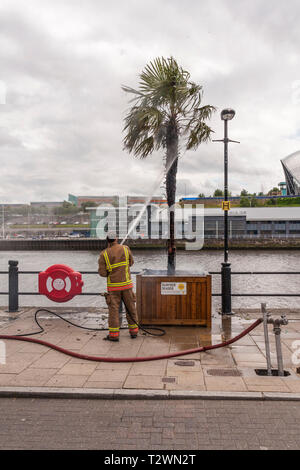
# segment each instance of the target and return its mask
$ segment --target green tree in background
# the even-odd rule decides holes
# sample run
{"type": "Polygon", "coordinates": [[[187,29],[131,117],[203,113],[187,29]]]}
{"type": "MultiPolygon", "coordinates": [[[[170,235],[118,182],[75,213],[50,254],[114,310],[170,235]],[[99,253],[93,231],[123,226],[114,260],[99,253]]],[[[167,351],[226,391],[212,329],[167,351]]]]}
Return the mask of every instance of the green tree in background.
{"type": "Polygon", "coordinates": [[[242,196],[241,195],[240,202],[240,207],[250,207],[250,199],[248,197],[242,196]]]}
{"type": "Polygon", "coordinates": [[[259,206],[258,200],[256,199],[255,194],[255,192],[250,199],[250,205],[251,207],[255,207],[259,206]]]}
{"type": "Polygon", "coordinates": [[[98,204],[94,202],[83,202],[81,205],[81,209],[85,212],[87,212],[86,208],[89,207],[97,207],[98,204]]]}
{"type": "Polygon", "coordinates": [[[277,202],[275,198],[274,198],[267,200],[265,204],[268,206],[273,206],[277,205],[277,202]]]}
{"type": "Polygon", "coordinates": [[[80,211],[80,208],[69,202],[65,201],[64,201],[62,205],[62,206],[55,207],[52,212],[56,215],[69,215],[77,213],[80,211]]]}
{"type": "Polygon", "coordinates": [[[270,195],[280,195],[281,193],[280,189],[278,187],[274,187],[267,193],[270,197],[270,195]]]}

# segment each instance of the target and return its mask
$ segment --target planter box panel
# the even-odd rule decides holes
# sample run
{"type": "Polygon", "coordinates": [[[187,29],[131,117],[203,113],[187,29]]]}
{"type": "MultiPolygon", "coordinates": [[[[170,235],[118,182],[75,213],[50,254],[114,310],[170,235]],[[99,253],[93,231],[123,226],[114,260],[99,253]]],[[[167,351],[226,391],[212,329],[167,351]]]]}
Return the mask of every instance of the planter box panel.
{"type": "Polygon", "coordinates": [[[198,276],[194,275],[171,276],[155,275],[145,275],[141,274],[137,276],[137,306],[139,319],[142,324],[155,325],[192,325],[211,326],[211,275],[205,275],[198,276]],[[172,293],[162,294],[162,283],[177,283],[174,289],[182,289],[186,288],[186,294],[181,294],[172,293]]]}

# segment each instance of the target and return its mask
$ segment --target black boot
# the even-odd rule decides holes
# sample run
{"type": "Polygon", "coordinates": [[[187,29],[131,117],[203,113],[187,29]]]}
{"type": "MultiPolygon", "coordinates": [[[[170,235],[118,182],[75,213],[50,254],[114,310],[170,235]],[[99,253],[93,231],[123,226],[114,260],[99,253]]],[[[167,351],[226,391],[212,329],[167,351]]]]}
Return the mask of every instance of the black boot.
{"type": "Polygon", "coordinates": [[[104,340],[116,342],[119,342],[119,338],[117,337],[110,337],[108,334],[107,336],[102,339],[104,340]]]}

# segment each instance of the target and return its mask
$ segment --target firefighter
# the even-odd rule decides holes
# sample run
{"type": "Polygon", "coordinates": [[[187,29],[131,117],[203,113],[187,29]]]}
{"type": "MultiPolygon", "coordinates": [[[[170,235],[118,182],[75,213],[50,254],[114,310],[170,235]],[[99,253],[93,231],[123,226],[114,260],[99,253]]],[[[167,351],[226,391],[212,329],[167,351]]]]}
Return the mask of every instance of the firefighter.
{"type": "Polygon", "coordinates": [[[134,262],[132,254],[128,246],[119,244],[116,233],[112,232],[108,232],[106,240],[108,244],[108,248],[101,252],[98,263],[99,267],[98,271],[101,277],[107,277],[107,293],[105,297],[109,310],[109,320],[108,318],[109,334],[103,339],[113,341],[119,341],[119,308],[122,301],[124,302],[126,309],[126,315],[131,338],[136,338],[138,333],[137,316],[135,301],[135,295],[133,291],[133,285],[130,273],[130,267],[134,262]]]}

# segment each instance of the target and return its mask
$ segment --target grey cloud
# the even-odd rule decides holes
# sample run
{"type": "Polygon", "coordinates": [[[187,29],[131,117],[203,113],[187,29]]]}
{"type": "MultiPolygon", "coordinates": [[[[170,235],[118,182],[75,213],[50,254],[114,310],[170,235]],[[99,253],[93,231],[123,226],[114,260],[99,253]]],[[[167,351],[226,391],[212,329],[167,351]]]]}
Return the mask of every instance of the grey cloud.
{"type": "MultiPolygon", "coordinates": [[[[1,182],[2,196],[18,203],[21,196],[28,202],[42,196],[55,200],[66,198],[69,192],[76,194],[128,193],[139,194],[156,190],[161,192],[157,176],[161,173],[163,150],[144,161],[137,160],[123,150],[123,119],[129,106],[128,97],[121,91],[121,85],[137,86],[140,72],[148,61],[159,55],[173,55],[190,73],[193,80],[204,85],[203,103],[214,104],[219,109],[210,122],[216,139],[224,137],[219,113],[224,106],[236,108],[236,117],[230,124],[230,137],[242,143],[230,145],[230,188],[238,193],[243,187],[259,192],[262,184],[273,187],[283,177],[279,159],[299,148],[299,106],[292,102],[292,83],[299,78],[299,34],[298,21],[300,7],[297,1],[289,0],[289,9],[281,2],[220,0],[197,2],[190,10],[182,0],[153,0],[151,4],[134,0],[107,3],[90,0],[27,2],[4,0],[0,9],[1,79],[7,83],[7,105],[0,106],[0,129],[1,163],[5,167],[1,182]],[[12,174],[19,183],[20,192],[15,191],[12,174]]],[[[178,194],[188,185],[191,191],[210,193],[223,183],[223,144],[213,142],[200,146],[196,152],[183,152],[179,163],[178,194]]]]}

